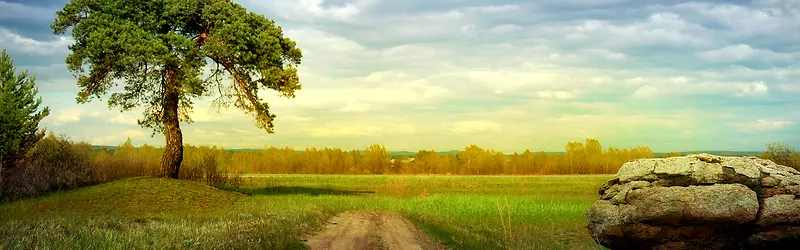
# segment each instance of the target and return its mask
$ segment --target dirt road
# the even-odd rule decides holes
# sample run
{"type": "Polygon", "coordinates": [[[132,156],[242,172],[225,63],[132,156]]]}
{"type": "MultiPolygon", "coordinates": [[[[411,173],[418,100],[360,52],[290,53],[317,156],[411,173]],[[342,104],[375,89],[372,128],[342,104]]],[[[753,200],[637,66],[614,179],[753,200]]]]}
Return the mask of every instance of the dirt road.
{"type": "Polygon", "coordinates": [[[376,249],[399,250],[414,250],[445,249],[431,240],[410,222],[399,214],[388,212],[358,211],[360,212],[345,212],[334,217],[324,229],[315,235],[306,237],[306,241],[312,250],[351,250],[369,250],[376,249]]]}

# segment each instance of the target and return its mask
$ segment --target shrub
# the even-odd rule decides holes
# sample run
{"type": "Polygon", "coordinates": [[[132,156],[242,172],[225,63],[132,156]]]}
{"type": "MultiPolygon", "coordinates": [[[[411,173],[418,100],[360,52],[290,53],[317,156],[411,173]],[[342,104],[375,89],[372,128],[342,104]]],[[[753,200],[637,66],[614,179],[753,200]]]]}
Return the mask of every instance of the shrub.
{"type": "Polygon", "coordinates": [[[662,154],[662,158],[676,157],[681,156],[686,156],[682,153],[678,152],[671,152],[667,153],[666,152],[663,156],[662,154]]]}
{"type": "Polygon", "coordinates": [[[204,182],[210,185],[220,185],[239,186],[241,183],[241,177],[238,175],[229,175],[225,170],[220,168],[216,156],[209,152],[203,152],[197,159],[185,159],[180,172],[180,179],[190,180],[204,182]]]}
{"type": "Polygon", "coordinates": [[[766,151],[762,153],[761,157],[767,159],[771,160],[777,164],[786,166],[794,168],[800,170],[800,157],[793,146],[787,143],[781,142],[774,142],[766,144],[766,151]]]}
{"type": "Polygon", "coordinates": [[[47,191],[66,189],[92,184],[95,164],[92,158],[93,151],[92,146],[86,143],[74,143],[64,136],[56,136],[50,132],[48,136],[39,141],[23,159],[18,162],[15,168],[9,170],[0,195],[5,199],[12,199],[37,195],[47,191]]]}
{"type": "Polygon", "coordinates": [[[135,148],[129,138],[124,144],[120,145],[113,151],[107,150],[97,150],[95,154],[94,160],[96,168],[96,172],[93,178],[94,182],[105,182],[129,177],[148,176],[156,176],[160,170],[158,165],[161,151],[153,147],[145,145],[139,148],[135,148]]]}

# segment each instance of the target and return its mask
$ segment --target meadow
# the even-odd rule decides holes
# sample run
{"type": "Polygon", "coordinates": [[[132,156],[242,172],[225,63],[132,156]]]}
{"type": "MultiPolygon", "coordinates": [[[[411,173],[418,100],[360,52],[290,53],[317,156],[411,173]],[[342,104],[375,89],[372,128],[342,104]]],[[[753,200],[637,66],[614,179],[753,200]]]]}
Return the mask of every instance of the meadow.
{"type": "Polygon", "coordinates": [[[612,175],[526,176],[321,175],[245,175],[239,187],[214,187],[194,181],[146,177],[128,178],[92,186],[48,193],[40,197],[20,200],[0,205],[0,249],[117,249],[140,248],[197,249],[304,249],[303,235],[314,233],[334,215],[344,211],[392,211],[402,214],[433,239],[452,249],[602,249],[587,235],[585,213],[597,196],[597,189],[612,175]]]}

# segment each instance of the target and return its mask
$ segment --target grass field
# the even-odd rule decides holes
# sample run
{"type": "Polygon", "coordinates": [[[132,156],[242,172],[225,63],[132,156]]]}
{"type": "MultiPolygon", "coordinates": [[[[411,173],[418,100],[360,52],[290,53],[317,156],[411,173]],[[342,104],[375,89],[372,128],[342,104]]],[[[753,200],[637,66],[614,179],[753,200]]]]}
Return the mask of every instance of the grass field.
{"type": "Polygon", "coordinates": [[[143,248],[252,249],[301,249],[305,247],[300,238],[303,234],[312,233],[338,212],[352,210],[378,210],[393,211],[403,214],[434,239],[453,249],[600,249],[588,235],[585,225],[585,212],[596,198],[598,189],[611,175],[505,177],[489,176],[358,176],[336,175],[258,175],[246,177],[243,187],[219,189],[193,182],[151,178],[134,178],[73,190],[52,193],[47,196],[0,205],[0,249],[75,249],[143,248]]]}

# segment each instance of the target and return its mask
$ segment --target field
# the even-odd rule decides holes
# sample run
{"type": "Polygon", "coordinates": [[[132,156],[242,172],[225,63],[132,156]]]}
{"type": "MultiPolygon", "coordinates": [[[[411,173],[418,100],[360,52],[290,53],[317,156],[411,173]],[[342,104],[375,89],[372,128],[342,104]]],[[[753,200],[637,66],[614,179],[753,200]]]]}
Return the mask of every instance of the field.
{"type": "Polygon", "coordinates": [[[585,226],[585,212],[597,197],[597,190],[611,175],[554,176],[415,176],[334,175],[247,175],[242,187],[218,189],[195,182],[154,178],[131,178],[79,189],[51,193],[45,196],[0,205],[0,249],[70,249],[149,248],[246,249],[303,249],[302,236],[318,231],[332,216],[345,211],[392,211],[405,216],[433,239],[452,249],[600,249],[588,235],[585,226]]]}

